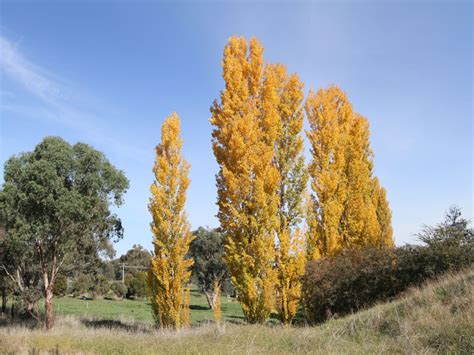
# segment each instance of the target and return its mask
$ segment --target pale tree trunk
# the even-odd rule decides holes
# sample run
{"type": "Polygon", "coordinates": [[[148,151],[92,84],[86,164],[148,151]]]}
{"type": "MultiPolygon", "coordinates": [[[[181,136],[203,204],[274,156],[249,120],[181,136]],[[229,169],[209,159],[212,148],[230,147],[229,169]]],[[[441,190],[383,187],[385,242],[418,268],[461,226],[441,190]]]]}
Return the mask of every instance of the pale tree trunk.
{"type": "Polygon", "coordinates": [[[55,272],[55,262],[53,262],[53,271],[50,279],[48,273],[44,268],[43,277],[44,288],[45,306],[45,326],[46,330],[50,330],[54,324],[54,319],[53,298],[53,294],[54,286],[56,279],[57,272],[55,272]]]}
{"type": "Polygon", "coordinates": [[[51,268],[50,267],[51,272],[49,275],[47,264],[40,244],[38,248],[40,255],[41,260],[43,275],[43,282],[45,302],[45,329],[49,330],[53,327],[54,323],[53,295],[53,292],[56,279],[61,263],[61,262],[58,263],[57,255],[56,253],[57,241],[55,241],[52,249],[51,268]]]}
{"type": "Polygon", "coordinates": [[[216,305],[217,301],[217,300],[219,296],[220,295],[216,292],[213,292],[212,295],[212,305],[213,305],[212,307],[213,311],[216,305]]]}
{"type": "MultiPolygon", "coordinates": [[[[220,296],[213,290],[211,291],[203,290],[203,292],[205,296],[208,303],[210,309],[213,310],[214,310],[216,304],[217,298],[220,296]]],[[[219,282],[217,287],[220,287],[220,283],[219,282]]]]}
{"type": "Polygon", "coordinates": [[[216,304],[217,298],[217,297],[221,297],[215,292],[217,286],[220,290],[220,288],[222,284],[223,277],[225,276],[225,272],[215,276],[213,283],[210,286],[212,287],[211,291],[207,291],[207,289],[202,289],[203,294],[204,293],[210,309],[214,310],[216,304]]]}
{"type": "Polygon", "coordinates": [[[45,302],[45,326],[46,330],[50,330],[53,327],[54,323],[53,294],[54,286],[59,268],[58,266],[57,257],[53,251],[53,254],[51,266],[51,277],[48,272],[48,268],[43,257],[42,249],[39,247],[42,262],[43,276],[43,282],[45,302]]]}
{"type": "Polygon", "coordinates": [[[49,330],[53,327],[54,323],[54,319],[53,298],[53,294],[52,287],[48,287],[45,291],[45,326],[47,330],[49,330]]]}
{"type": "Polygon", "coordinates": [[[215,294],[213,292],[203,291],[204,294],[206,298],[209,308],[213,310],[214,309],[215,301],[215,294]]]}

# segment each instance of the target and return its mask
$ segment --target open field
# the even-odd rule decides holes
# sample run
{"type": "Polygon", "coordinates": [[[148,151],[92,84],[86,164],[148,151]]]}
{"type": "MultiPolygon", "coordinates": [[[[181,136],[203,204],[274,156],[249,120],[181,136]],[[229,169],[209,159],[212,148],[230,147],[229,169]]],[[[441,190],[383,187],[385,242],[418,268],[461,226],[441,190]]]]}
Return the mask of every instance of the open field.
{"type": "Polygon", "coordinates": [[[393,302],[379,305],[351,316],[331,321],[316,327],[284,328],[277,326],[239,325],[224,323],[220,326],[209,324],[174,333],[155,329],[147,322],[83,318],[79,316],[60,316],[56,326],[49,334],[40,329],[30,329],[18,326],[3,326],[0,330],[0,353],[13,352],[25,353],[32,349],[45,351],[56,349],[61,353],[149,354],[158,353],[176,353],[183,354],[206,353],[342,353],[441,353],[472,354],[474,350],[474,268],[457,275],[449,275],[421,289],[412,289],[402,298],[393,302]]]}
{"type": "MultiPolygon", "coordinates": [[[[103,319],[137,321],[152,324],[153,320],[150,303],[144,300],[130,300],[126,299],[120,300],[112,300],[100,299],[92,300],[67,297],[55,298],[54,302],[55,314],[65,316],[92,317],[103,319]]],[[[190,306],[191,310],[191,324],[196,325],[213,320],[213,312],[208,307],[205,297],[199,293],[197,289],[193,289],[191,292],[190,306]]],[[[223,297],[221,299],[223,319],[228,322],[244,322],[242,310],[238,302],[234,299],[223,297]]],[[[40,306],[40,311],[42,311],[43,304],[41,301],[40,306]]]]}

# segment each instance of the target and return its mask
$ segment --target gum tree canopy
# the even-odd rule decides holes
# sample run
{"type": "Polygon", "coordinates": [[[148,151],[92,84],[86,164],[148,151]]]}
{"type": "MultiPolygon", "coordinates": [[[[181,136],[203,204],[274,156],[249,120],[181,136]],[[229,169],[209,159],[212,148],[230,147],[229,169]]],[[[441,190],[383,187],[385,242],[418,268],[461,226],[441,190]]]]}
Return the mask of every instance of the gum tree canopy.
{"type": "Polygon", "coordinates": [[[109,210],[111,205],[119,206],[129,183],[123,172],[111,165],[104,155],[87,144],[79,143],[72,146],[59,137],[46,137],[33,151],[14,156],[5,163],[3,188],[1,192],[0,199],[4,215],[6,235],[0,242],[6,256],[1,261],[3,270],[15,283],[19,292],[23,292],[28,287],[21,275],[25,275],[25,267],[29,272],[38,273],[45,302],[45,325],[48,330],[52,327],[54,320],[52,300],[54,287],[58,273],[64,265],[72,265],[84,262],[90,256],[95,256],[102,251],[110,250],[110,241],[122,238],[123,230],[120,219],[109,210]],[[29,260],[24,259],[25,254],[29,260]]]}

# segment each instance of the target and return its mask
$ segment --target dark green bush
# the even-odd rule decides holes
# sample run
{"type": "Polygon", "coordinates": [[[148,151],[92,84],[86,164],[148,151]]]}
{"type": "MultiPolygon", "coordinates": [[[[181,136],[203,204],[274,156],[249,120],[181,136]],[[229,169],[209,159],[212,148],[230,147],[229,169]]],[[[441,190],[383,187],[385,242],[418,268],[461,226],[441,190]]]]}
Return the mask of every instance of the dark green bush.
{"type": "Polygon", "coordinates": [[[148,289],[146,280],[147,280],[147,272],[139,272],[134,275],[130,275],[125,278],[125,285],[127,286],[127,290],[126,297],[134,299],[135,298],[145,298],[148,294],[148,289]]]}
{"type": "Polygon", "coordinates": [[[106,276],[100,275],[99,274],[96,278],[95,283],[93,290],[94,293],[101,296],[106,295],[110,290],[110,283],[106,276]]]}
{"type": "Polygon", "coordinates": [[[409,287],[420,284],[425,281],[436,277],[448,271],[455,271],[473,265],[474,257],[474,235],[473,230],[469,228],[469,222],[461,217],[458,209],[452,208],[447,214],[445,222],[433,227],[425,227],[422,233],[418,235],[423,244],[417,246],[409,245],[391,250],[381,250],[370,248],[359,250],[346,250],[336,257],[322,259],[308,263],[306,272],[303,278],[303,303],[307,321],[311,323],[321,322],[331,317],[344,315],[372,305],[377,302],[385,301],[394,298],[409,287]]]}
{"type": "Polygon", "coordinates": [[[79,274],[73,279],[71,287],[71,291],[75,297],[83,295],[89,293],[94,287],[94,280],[93,276],[84,274],[79,274]]]}
{"type": "Polygon", "coordinates": [[[346,250],[336,257],[326,258],[311,262],[307,266],[306,272],[303,278],[303,302],[307,320],[311,323],[321,322],[329,318],[350,313],[378,300],[388,299],[394,295],[395,272],[397,267],[397,260],[394,252],[389,250],[379,250],[372,248],[362,250],[346,250]]]}
{"type": "Polygon", "coordinates": [[[123,283],[120,281],[113,281],[110,286],[110,288],[114,295],[119,298],[123,298],[126,296],[127,292],[127,286],[123,283]]]}
{"type": "Polygon", "coordinates": [[[65,275],[61,274],[59,274],[54,285],[54,288],[53,292],[55,296],[61,297],[66,295],[67,291],[67,278],[65,275]]]}

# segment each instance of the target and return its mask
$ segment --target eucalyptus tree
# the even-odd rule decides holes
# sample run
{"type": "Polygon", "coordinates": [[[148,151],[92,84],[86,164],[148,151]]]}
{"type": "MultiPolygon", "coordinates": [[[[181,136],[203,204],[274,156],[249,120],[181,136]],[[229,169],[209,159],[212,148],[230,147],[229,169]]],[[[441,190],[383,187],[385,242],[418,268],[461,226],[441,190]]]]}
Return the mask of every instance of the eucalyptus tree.
{"type": "Polygon", "coordinates": [[[1,241],[3,250],[8,251],[1,261],[2,270],[14,281],[18,291],[22,293],[35,283],[40,285],[45,302],[45,329],[50,329],[54,324],[53,301],[53,291],[58,274],[66,265],[78,268],[87,263],[89,259],[95,259],[99,253],[110,251],[112,241],[122,238],[123,230],[121,220],[110,209],[113,205],[120,206],[129,183],[123,172],[114,167],[101,152],[84,143],[70,144],[58,137],[46,137],[32,151],[13,156],[4,165],[4,184],[1,192],[0,199],[5,216],[5,236],[1,241]],[[28,274],[34,282],[28,281],[28,274]]]}

